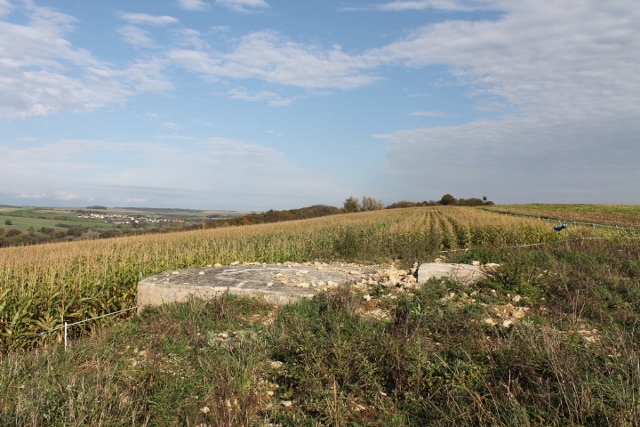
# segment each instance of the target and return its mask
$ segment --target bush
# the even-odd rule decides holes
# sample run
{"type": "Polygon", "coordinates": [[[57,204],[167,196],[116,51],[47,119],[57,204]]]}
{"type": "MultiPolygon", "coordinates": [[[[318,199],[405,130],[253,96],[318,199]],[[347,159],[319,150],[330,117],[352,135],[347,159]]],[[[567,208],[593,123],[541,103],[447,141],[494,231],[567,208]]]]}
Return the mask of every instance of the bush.
{"type": "Polygon", "coordinates": [[[7,237],[13,237],[21,234],[22,232],[20,230],[14,229],[10,229],[6,234],[7,237]]]}
{"type": "Polygon", "coordinates": [[[362,208],[359,200],[352,196],[348,198],[347,198],[344,203],[343,211],[348,213],[353,212],[359,212],[362,208]]]}
{"type": "Polygon", "coordinates": [[[458,201],[450,194],[445,194],[441,199],[439,203],[442,205],[451,205],[456,203],[458,201]]]}
{"type": "Polygon", "coordinates": [[[363,197],[362,202],[362,211],[370,211],[384,209],[384,205],[383,202],[372,197],[363,197]]]}

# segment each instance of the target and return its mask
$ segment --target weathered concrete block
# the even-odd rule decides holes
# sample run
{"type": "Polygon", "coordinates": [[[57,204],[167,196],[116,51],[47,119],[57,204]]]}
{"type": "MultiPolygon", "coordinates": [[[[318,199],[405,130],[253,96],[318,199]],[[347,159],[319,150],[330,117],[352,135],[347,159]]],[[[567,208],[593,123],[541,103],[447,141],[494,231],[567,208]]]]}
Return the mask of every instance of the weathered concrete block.
{"type": "Polygon", "coordinates": [[[447,277],[465,284],[469,284],[486,277],[486,273],[481,270],[479,266],[476,266],[464,264],[440,263],[423,263],[418,270],[418,283],[423,283],[433,278],[438,278],[447,277]]]}
{"type": "Polygon", "coordinates": [[[265,265],[244,265],[188,269],[163,273],[143,280],[138,283],[138,303],[140,310],[145,306],[154,306],[172,302],[183,302],[192,297],[207,299],[214,298],[226,292],[242,296],[263,298],[270,303],[284,305],[299,299],[312,297],[319,292],[331,288],[326,284],[327,280],[337,287],[354,281],[353,271],[335,267],[322,267],[282,265],[265,265]]]}

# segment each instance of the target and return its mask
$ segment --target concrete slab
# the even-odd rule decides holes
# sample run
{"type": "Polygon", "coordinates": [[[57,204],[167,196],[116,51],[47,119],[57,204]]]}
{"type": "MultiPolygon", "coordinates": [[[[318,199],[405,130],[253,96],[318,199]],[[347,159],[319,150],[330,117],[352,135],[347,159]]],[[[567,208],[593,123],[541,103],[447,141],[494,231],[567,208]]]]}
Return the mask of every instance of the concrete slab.
{"type": "Polygon", "coordinates": [[[205,299],[213,298],[225,292],[252,297],[263,297],[266,301],[276,304],[286,304],[301,298],[308,298],[320,292],[357,282],[361,276],[372,273],[374,268],[346,266],[335,266],[317,263],[308,265],[294,264],[275,265],[271,264],[259,264],[197,268],[166,272],[143,280],[138,283],[138,303],[139,307],[159,305],[170,302],[179,302],[187,300],[192,296],[205,299]]]}
{"type": "Polygon", "coordinates": [[[488,264],[482,267],[473,265],[441,263],[424,263],[418,268],[416,281],[415,270],[399,270],[394,267],[362,266],[353,264],[331,265],[324,263],[309,263],[265,264],[251,263],[239,265],[205,267],[165,272],[145,279],[138,283],[138,303],[140,310],[145,306],[154,306],[171,302],[181,302],[193,297],[206,299],[213,298],[227,292],[238,295],[252,297],[260,297],[271,303],[283,305],[299,299],[312,297],[318,293],[346,286],[352,286],[356,290],[365,291],[377,287],[391,288],[397,291],[414,288],[433,278],[449,277],[466,285],[486,277],[488,264]]]}
{"type": "Polygon", "coordinates": [[[441,263],[423,263],[418,270],[418,283],[422,284],[430,279],[435,278],[449,277],[450,278],[461,283],[469,284],[484,278],[487,274],[478,266],[463,264],[441,263]]]}

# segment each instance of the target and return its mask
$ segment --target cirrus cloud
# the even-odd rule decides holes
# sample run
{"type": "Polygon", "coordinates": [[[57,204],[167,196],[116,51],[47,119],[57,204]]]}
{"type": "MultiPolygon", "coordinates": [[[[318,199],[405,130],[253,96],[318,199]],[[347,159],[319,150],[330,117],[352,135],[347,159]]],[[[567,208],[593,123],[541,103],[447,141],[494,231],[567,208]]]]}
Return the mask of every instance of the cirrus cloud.
{"type": "Polygon", "coordinates": [[[326,88],[349,89],[368,85],[378,80],[378,76],[366,74],[367,70],[374,68],[378,60],[369,56],[353,56],[346,53],[338,46],[326,49],[316,46],[297,43],[284,39],[274,32],[267,31],[248,34],[241,38],[229,53],[176,49],[169,52],[168,56],[177,65],[212,78],[258,79],[270,83],[307,88],[326,88]]]}
{"type": "Polygon", "coordinates": [[[244,13],[250,13],[269,8],[268,3],[264,0],[216,0],[215,4],[221,6],[225,7],[234,11],[244,13]]]}

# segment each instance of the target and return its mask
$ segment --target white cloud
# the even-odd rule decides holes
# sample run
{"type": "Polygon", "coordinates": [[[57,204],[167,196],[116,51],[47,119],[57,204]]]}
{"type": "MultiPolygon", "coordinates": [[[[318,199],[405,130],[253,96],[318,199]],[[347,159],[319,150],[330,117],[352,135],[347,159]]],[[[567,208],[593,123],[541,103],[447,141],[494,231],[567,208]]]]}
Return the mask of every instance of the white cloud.
{"type": "Polygon", "coordinates": [[[163,73],[166,65],[164,59],[151,58],[147,60],[138,60],[128,68],[114,72],[114,75],[125,84],[129,85],[131,90],[137,92],[162,92],[170,90],[174,88],[173,83],[166,78],[163,73]]]}
{"type": "Polygon", "coordinates": [[[65,195],[73,195],[78,200],[96,199],[109,206],[121,206],[128,200],[140,199],[155,206],[170,206],[247,209],[292,208],[340,198],[345,191],[337,183],[336,178],[326,174],[301,169],[290,163],[283,153],[263,145],[224,138],[212,138],[201,143],[187,144],[179,147],[163,143],[120,143],[97,141],[60,141],[36,147],[13,149],[0,146],[0,156],[8,167],[0,169],[0,182],[12,182],[11,188],[2,189],[3,193],[13,197],[37,197],[41,199],[60,199],[65,195]],[[85,159],[110,156],[125,159],[129,162],[120,162],[119,170],[110,170],[85,159]]]}
{"type": "Polygon", "coordinates": [[[216,0],[215,4],[221,6],[228,8],[237,12],[249,13],[264,9],[269,8],[269,6],[267,2],[263,0],[216,0]]]}
{"type": "Polygon", "coordinates": [[[172,122],[162,122],[161,125],[162,126],[167,128],[176,130],[181,128],[182,126],[176,123],[172,122]]]}
{"type": "Polygon", "coordinates": [[[487,1],[452,0],[398,0],[373,7],[377,10],[390,11],[420,10],[431,9],[449,10],[456,11],[471,11],[486,5],[487,1]]]}
{"type": "Polygon", "coordinates": [[[498,121],[478,121],[459,126],[405,130],[378,137],[388,141],[388,155],[387,170],[419,188],[427,182],[430,188],[458,194],[465,197],[491,192],[494,202],[584,202],[598,200],[602,203],[637,203],[636,183],[640,181],[640,171],[636,166],[640,153],[640,147],[633,138],[640,133],[640,121],[635,118],[611,117],[607,120],[574,119],[549,115],[544,117],[509,118],[498,121]]]}
{"type": "Polygon", "coordinates": [[[414,116],[433,117],[447,117],[448,115],[438,111],[415,111],[417,112],[413,112],[409,113],[410,116],[414,116]]]}
{"type": "MultiPolygon", "coordinates": [[[[45,8],[36,6],[33,2],[25,1],[15,12],[24,14],[26,24],[16,24],[0,20],[0,70],[0,117],[21,119],[48,115],[60,111],[86,112],[111,104],[122,104],[135,93],[148,90],[165,90],[172,87],[161,74],[163,66],[157,61],[138,62],[125,70],[114,70],[112,65],[96,59],[89,51],[75,47],[68,39],[68,34],[73,31],[74,17],[45,8]]],[[[132,43],[148,47],[153,43],[142,30],[132,26],[121,28],[121,32],[132,43]]]]}
{"type": "Polygon", "coordinates": [[[12,9],[12,5],[10,4],[8,0],[0,0],[0,17],[3,17],[9,14],[9,13],[12,9]]]}
{"type": "Polygon", "coordinates": [[[62,191],[54,191],[50,193],[22,193],[16,196],[22,199],[42,199],[49,198],[57,200],[70,201],[82,198],[77,194],[69,193],[62,191]]]}
{"type": "Polygon", "coordinates": [[[132,25],[127,25],[119,28],[117,31],[120,34],[124,41],[133,46],[138,47],[147,48],[151,48],[155,47],[154,41],[149,37],[148,32],[136,26],[132,25]]]}
{"type": "Polygon", "coordinates": [[[73,79],[60,74],[44,71],[20,71],[0,65],[0,92],[4,94],[0,99],[0,117],[22,119],[30,117],[40,117],[62,110],[78,112],[83,111],[89,111],[108,104],[122,103],[131,93],[105,75],[105,70],[95,69],[87,69],[83,80],[73,79]],[[98,81],[106,83],[102,86],[98,81]]]}
{"type": "Polygon", "coordinates": [[[134,24],[166,25],[171,24],[180,22],[175,18],[170,16],[160,16],[152,15],[141,13],[131,13],[121,12],[119,15],[121,19],[122,19],[134,24]]]}
{"type": "Polygon", "coordinates": [[[388,141],[389,170],[412,181],[463,187],[489,187],[499,190],[506,197],[521,194],[521,201],[532,201],[525,193],[536,194],[542,199],[562,195],[554,200],[579,201],[598,195],[600,200],[608,200],[610,189],[616,187],[616,193],[629,195],[624,201],[633,203],[633,182],[640,180],[640,173],[635,165],[640,154],[637,136],[640,132],[640,82],[635,76],[640,75],[640,39],[636,36],[640,23],[640,11],[632,1],[616,0],[609,2],[585,0],[568,5],[552,1],[527,0],[516,2],[495,3],[504,9],[504,15],[496,21],[469,22],[453,21],[426,26],[404,40],[367,52],[385,62],[415,67],[445,64],[470,89],[469,94],[481,107],[508,108],[518,116],[489,121],[479,121],[460,126],[400,131],[382,137],[388,141]]]}
{"type": "Polygon", "coordinates": [[[288,98],[283,98],[278,94],[271,91],[261,91],[254,93],[252,93],[243,88],[236,88],[228,91],[228,95],[234,99],[239,99],[247,101],[265,101],[272,106],[288,106],[296,99],[292,97],[288,98]]]}
{"type": "Polygon", "coordinates": [[[174,133],[172,134],[156,135],[155,138],[160,139],[168,140],[187,141],[191,141],[197,139],[191,136],[190,136],[174,133]]]}
{"type": "Polygon", "coordinates": [[[502,100],[512,105],[531,110],[544,110],[550,106],[568,111],[592,106],[600,110],[602,101],[609,105],[610,94],[619,97],[618,107],[622,112],[637,105],[640,83],[632,77],[638,72],[640,40],[633,35],[640,21],[640,12],[631,6],[631,2],[622,0],[610,2],[583,1],[569,9],[556,2],[527,0],[515,3],[506,3],[506,15],[496,22],[486,21],[479,22],[451,21],[424,27],[407,39],[370,52],[386,62],[400,62],[412,67],[419,67],[434,64],[448,64],[463,82],[473,85],[475,96],[502,100]],[[623,18],[619,13],[626,7],[630,13],[623,18]]]}
{"type": "Polygon", "coordinates": [[[242,37],[232,51],[228,53],[184,50],[171,50],[168,55],[176,64],[189,70],[198,72],[214,78],[226,77],[238,79],[253,78],[276,84],[309,88],[331,88],[350,89],[367,85],[377,81],[378,77],[366,74],[364,71],[377,65],[378,59],[371,56],[364,57],[352,56],[344,52],[338,45],[328,50],[317,46],[301,44],[282,39],[278,34],[271,32],[257,32],[242,37]]]}
{"type": "Polygon", "coordinates": [[[185,28],[180,30],[176,32],[178,40],[177,39],[177,44],[182,47],[193,48],[197,50],[203,50],[209,48],[209,44],[203,39],[201,34],[199,31],[185,28]]]}
{"type": "Polygon", "coordinates": [[[207,6],[207,5],[204,1],[200,0],[178,0],[178,4],[183,8],[187,10],[194,11],[199,11],[204,10],[207,6]]]}

